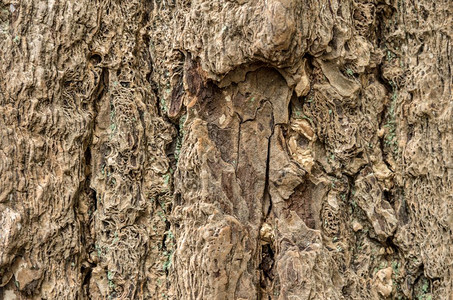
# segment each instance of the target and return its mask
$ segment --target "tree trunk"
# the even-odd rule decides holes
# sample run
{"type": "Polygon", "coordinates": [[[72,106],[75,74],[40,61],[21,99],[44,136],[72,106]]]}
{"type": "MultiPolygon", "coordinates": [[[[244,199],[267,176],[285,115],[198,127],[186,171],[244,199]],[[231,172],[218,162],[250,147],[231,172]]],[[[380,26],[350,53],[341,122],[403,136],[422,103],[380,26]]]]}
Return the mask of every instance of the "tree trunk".
{"type": "Polygon", "coordinates": [[[452,81],[453,55],[453,3],[449,0],[432,1],[386,0],[191,0],[35,0],[0,0],[0,299],[423,299],[453,299],[453,114],[452,81]]]}

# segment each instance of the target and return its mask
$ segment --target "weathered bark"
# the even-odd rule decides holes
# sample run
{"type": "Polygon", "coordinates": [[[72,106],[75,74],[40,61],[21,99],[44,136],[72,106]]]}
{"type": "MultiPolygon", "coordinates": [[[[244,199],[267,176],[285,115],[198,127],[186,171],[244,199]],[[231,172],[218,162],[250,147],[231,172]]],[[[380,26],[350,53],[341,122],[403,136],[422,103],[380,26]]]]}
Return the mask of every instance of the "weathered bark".
{"type": "Polygon", "coordinates": [[[452,42],[453,5],[452,1],[364,0],[299,0],[237,1],[217,0],[42,1],[1,0],[0,13],[0,299],[405,299],[453,299],[453,154],[452,42]]]}

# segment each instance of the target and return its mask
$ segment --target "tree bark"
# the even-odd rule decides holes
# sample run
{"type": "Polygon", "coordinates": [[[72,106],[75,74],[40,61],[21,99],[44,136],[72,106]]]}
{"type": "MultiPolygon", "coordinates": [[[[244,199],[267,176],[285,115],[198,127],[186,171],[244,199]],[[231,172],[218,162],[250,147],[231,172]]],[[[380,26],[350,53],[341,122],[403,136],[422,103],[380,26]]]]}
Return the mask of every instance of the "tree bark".
{"type": "Polygon", "coordinates": [[[452,60],[453,6],[452,1],[364,0],[233,0],[79,0],[0,0],[0,299],[449,299],[453,299],[453,135],[452,60]]]}

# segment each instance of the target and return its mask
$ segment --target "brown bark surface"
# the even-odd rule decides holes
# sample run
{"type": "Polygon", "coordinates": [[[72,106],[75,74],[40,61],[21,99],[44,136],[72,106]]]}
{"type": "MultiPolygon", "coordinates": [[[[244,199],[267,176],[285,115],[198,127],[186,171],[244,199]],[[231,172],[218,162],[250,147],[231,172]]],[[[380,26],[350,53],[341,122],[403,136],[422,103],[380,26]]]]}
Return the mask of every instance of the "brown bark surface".
{"type": "Polygon", "coordinates": [[[453,2],[449,0],[266,0],[0,0],[0,299],[360,299],[453,299],[453,109],[452,86],[453,50],[453,2]]]}

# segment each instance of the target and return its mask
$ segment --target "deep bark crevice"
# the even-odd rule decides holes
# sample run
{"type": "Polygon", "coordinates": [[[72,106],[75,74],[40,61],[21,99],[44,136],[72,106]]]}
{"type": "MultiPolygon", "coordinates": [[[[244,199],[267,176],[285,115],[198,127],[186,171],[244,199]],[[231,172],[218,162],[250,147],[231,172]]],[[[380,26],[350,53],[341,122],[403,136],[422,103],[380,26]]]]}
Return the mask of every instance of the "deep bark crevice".
{"type": "MultiPolygon", "coordinates": [[[[96,263],[91,261],[89,256],[95,249],[95,237],[91,236],[91,230],[98,204],[97,194],[96,190],[91,187],[91,182],[93,175],[93,167],[92,150],[94,137],[98,114],[98,106],[101,100],[104,96],[108,87],[108,68],[102,68],[99,77],[99,83],[91,99],[92,119],[90,126],[90,130],[85,147],[83,167],[85,174],[85,179],[81,182],[82,186],[81,193],[78,197],[78,201],[85,201],[89,202],[81,205],[88,207],[87,215],[81,215],[78,213],[79,209],[75,210],[76,214],[75,216],[81,226],[81,238],[83,241],[84,248],[82,260],[79,262],[81,267],[80,271],[83,279],[81,288],[85,298],[91,299],[89,285],[93,268],[96,268],[96,263]]],[[[81,203],[77,203],[79,206],[81,203]]]]}

